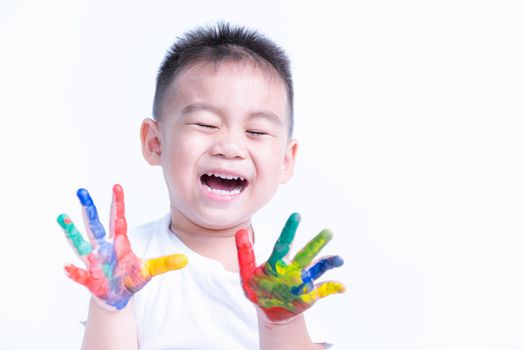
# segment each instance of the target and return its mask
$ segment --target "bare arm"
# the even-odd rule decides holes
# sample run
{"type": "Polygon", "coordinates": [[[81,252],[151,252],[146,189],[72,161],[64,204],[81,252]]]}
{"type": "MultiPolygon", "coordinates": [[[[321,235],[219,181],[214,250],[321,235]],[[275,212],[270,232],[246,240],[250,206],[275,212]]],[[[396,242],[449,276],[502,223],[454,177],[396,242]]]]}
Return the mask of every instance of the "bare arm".
{"type": "Polygon", "coordinates": [[[319,350],[324,349],[324,346],[320,344],[313,344],[309,336],[306,326],[305,320],[302,314],[285,323],[275,323],[270,321],[260,309],[257,308],[259,325],[259,342],[260,350],[282,349],[283,350],[319,350]]]}
{"type": "Polygon", "coordinates": [[[81,350],[131,350],[138,349],[136,323],[135,316],[134,299],[131,299],[127,306],[121,310],[117,311],[109,311],[103,308],[93,299],[90,300],[88,319],[85,328],[81,350]]]}

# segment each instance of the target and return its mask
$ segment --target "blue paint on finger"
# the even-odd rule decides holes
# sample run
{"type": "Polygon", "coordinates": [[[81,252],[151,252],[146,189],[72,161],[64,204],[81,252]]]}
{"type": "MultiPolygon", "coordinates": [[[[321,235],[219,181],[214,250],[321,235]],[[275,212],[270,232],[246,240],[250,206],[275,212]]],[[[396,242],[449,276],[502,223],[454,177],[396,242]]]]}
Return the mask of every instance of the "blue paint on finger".
{"type": "Polygon", "coordinates": [[[343,265],[343,259],[339,256],[333,256],[326,258],[322,259],[315,264],[310,268],[308,270],[304,271],[301,277],[303,282],[301,285],[292,288],[291,290],[293,294],[297,295],[308,292],[312,290],[314,286],[313,281],[317,279],[327,271],[333,268],[335,268],[343,265]]]}
{"type": "Polygon", "coordinates": [[[311,268],[304,272],[303,280],[308,281],[315,280],[328,270],[343,265],[343,259],[339,256],[333,256],[326,258],[322,259],[315,264],[311,268]]]}
{"type": "Polygon", "coordinates": [[[77,191],[77,196],[83,206],[89,206],[93,205],[93,202],[91,197],[86,189],[82,188],[77,191]]]}
{"type": "Polygon", "coordinates": [[[91,232],[93,233],[94,238],[98,241],[102,241],[106,235],[105,230],[102,224],[100,223],[96,207],[89,193],[86,189],[81,188],[77,192],[77,196],[85,210],[91,232]]]}

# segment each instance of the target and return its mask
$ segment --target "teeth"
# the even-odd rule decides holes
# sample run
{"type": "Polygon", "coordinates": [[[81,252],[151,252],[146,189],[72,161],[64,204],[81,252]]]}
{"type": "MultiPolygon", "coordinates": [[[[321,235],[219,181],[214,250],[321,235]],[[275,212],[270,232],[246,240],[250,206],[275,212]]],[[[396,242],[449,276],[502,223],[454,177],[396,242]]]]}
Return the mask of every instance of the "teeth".
{"type": "Polygon", "coordinates": [[[238,187],[234,189],[231,191],[216,189],[210,187],[206,185],[205,187],[209,192],[221,195],[235,195],[240,193],[241,191],[240,187],[238,187]]]}
{"type": "Polygon", "coordinates": [[[244,179],[243,177],[239,176],[230,175],[224,174],[214,173],[210,172],[205,175],[212,176],[219,177],[219,178],[231,180],[239,180],[239,179],[243,181],[244,179]]]}

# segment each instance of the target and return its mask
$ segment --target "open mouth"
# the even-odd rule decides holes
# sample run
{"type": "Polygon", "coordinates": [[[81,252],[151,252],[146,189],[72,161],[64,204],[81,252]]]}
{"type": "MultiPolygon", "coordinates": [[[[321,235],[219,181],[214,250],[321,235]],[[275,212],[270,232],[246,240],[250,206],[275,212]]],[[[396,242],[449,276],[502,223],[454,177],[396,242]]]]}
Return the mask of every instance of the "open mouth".
{"type": "Polygon", "coordinates": [[[201,182],[206,189],[211,192],[216,194],[223,195],[235,195],[240,193],[246,188],[248,184],[247,180],[240,176],[214,173],[207,173],[200,177],[201,182]]]}

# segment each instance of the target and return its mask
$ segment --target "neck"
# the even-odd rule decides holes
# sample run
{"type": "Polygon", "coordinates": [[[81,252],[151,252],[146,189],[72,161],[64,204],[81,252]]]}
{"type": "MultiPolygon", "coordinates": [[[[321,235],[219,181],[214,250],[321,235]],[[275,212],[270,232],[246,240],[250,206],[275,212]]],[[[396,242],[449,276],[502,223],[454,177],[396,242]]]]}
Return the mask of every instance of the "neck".
{"type": "Polygon", "coordinates": [[[215,260],[221,263],[227,271],[238,272],[238,266],[237,253],[235,239],[235,233],[240,229],[247,228],[253,239],[253,232],[250,219],[237,225],[223,229],[212,229],[196,224],[180,213],[179,211],[172,207],[171,210],[171,221],[169,226],[171,233],[175,234],[185,245],[198,254],[215,260]]]}

